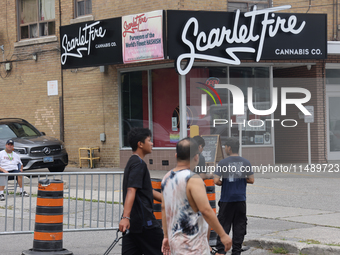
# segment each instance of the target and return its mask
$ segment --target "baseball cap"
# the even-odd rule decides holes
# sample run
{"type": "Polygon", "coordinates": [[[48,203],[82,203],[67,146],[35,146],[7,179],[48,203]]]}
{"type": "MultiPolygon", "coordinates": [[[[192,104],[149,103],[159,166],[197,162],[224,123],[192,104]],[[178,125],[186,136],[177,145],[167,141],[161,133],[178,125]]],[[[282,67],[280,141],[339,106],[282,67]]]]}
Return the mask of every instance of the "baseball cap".
{"type": "Polygon", "coordinates": [[[8,139],[10,140],[7,140],[6,144],[13,144],[14,146],[14,141],[12,139],[8,139]]]}

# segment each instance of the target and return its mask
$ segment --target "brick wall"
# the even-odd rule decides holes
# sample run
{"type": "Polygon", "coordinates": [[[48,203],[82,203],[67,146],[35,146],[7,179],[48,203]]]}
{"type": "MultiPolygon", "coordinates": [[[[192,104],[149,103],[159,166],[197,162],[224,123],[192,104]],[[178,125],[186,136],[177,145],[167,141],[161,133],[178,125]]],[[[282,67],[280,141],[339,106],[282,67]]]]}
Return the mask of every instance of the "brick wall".
{"type": "Polygon", "coordinates": [[[339,38],[339,34],[337,31],[337,27],[339,23],[340,14],[339,12],[336,18],[336,6],[333,0],[303,1],[288,2],[284,0],[273,1],[273,6],[291,5],[292,9],[281,11],[287,13],[308,13],[320,13],[327,14],[327,38],[329,41],[338,40],[339,38]],[[309,2],[311,2],[311,6],[309,9],[309,2]]]}
{"type": "MultiPolygon", "coordinates": [[[[59,26],[69,25],[74,16],[74,0],[61,0],[61,25],[59,21],[59,1],[55,0],[56,28],[57,41],[23,46],[14,46],[18,40],[17,25],[16,1],[4,0],[0,2],[0,45],[4,45],[4,55],[0,52],[0,63],[2,59],[12,62],[12,69],[9,73],[4,70],[4,63],[0,64],[0,117],[19,117],[27,120],[50,136],[60,138],[60,125],[59,98],[62,94],[61,86],[63,74],[65,143],[68,151],[71,164],[78,164],[78,147],[99,146],[101,151],[95,153],[101,157],[99,166],[105,167],[120,166],[118,108],[118,76],[117,68],[147,65],[151,63],[114,66],[108,67],[107,73],[101,73],[98,67],[65,70],[61,73],[60,60],[59,26]],[[57,80],[59,84],[59,96],[47,96],[47,82],[51,80],[57,80]],[[99,137],[100,133],[106,133],[106,143],[100,142],[99,137]],[[37,61],[33,60],[33,54],[37,54],[37,61]]],[[[97,20],[160,9],[227,11],[227,1],[214,0],[206,1],[201,0],[193,1],[184,0],[152,1],[93,0],[93,18],[97,20]]],[[[320,81],[313,90],[311,95],[316,95],[312,102],[317,108],[317,116],[320,120],[320,125],[312,124],[313,146],[313,160],[319,161],[324,160],[325,140],[323,97],[324,84],[320,81]]],[[[284,150],[291,149],[288,142],[280,140],[279,136],[285,137],[284,132],[278,127],[276,131],[277,145],[282,144],[276,154],[278,160],[290,159],[284,150]]],[[[330,41],[333,37],[333,9],[331,5],[323,8],[311,8],[309,13],[328,12],[328,37],[330,41]]],[[[275,75],[282,76],[286,74],[290,77],[295,77],[293,74],[300,70],[302,74],[305,67],[276,70],[275,75]]],[[[319,62],[307,73],[319,77],[323,72],[323,62],[319,62]]],[[[308,1],[300,4],[295,2],[290,12],[307,12],[307,8],[299,8],[308,5],[308,1]]],[[[298,158],[293,160],[306,160],[306,153],[301,150],[298,158]]],[[[339,62],[338,57],[330,57],[328,62],[339,62]]],[[[331,4],[333,1],[318,1],[318,4],[331,4]]],[[[172,61],[159,61],[151,64],[172,63],[172,61]]],[[[274,6],[285,4],[283,1],[274,2],[274,6]]],[[[302,144],[307,143],[302,136],[298,136],[302,144]]]]}

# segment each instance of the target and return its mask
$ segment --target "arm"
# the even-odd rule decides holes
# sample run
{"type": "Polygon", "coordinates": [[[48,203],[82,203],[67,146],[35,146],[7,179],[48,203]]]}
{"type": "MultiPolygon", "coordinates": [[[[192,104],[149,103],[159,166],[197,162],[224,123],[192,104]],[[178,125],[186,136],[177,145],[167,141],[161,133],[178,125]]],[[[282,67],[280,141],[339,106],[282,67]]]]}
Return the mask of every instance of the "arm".
{"type": "Polygon", "coordinates": [[[201,178],[190,178],[188,181],[187,187],[198,209],[202,214],[204,218],[209,225],[220,237],[222,242],[225,246],[226,251],[230,249],[231,247],[232,242],[230,237],[226,234],[223,228],[220,224],[216,216],[209,203],[209,201],[206,194],[206,190],[203,182],[201,178]]]}
{"type": "Polygon", "coordinates": [[[222,181],[220,179],[221,177],[217,175],[214,175],[214,181],[215,185],[220,186],[222,186],[222,181]]]}
{"type": "Polygon", "coordinates": [[[159,192],[155,190],[153,190],[153,196],[154,200],[159,201],[157,202],[162,202],[162,194],[159,192]]]}
{"type": "MultiPolygon", "coordinates": [[[[136,188],[131,188],[131,187],[127,189],[127,192],[124,205],[123,217],[129,217],[130,219],[130,215],[135,198],[136,194],[136,188]]],[[[122,218],[119,224],[119,229],[122,233],[123,232],[127,231],[125,230],[130,228],[130,220],[126,218],[123,219],[122,218]]]]}
{"type": "Polygon", "coordinates": [[[254,183],[254,174],[251,175],[246,178],[247,182],[247,183],[252,184],[254,183]]]}
{"type": "MultiPolygon", "coordinates": [[[[8,171],[7,171],[1,167],[0,166],[0,171],[4,173],[8,173],[8,171]]],[[[0,160],[0,165],[1,163],[1,158],[0,160]]]]}
{"type": "Polygon", "coordinates": [[[170,248],[169,244],[167,228],[166,215],[165,206],[162,192],[161,194],[162,204],[161,208],[162,210],[162,225],[164,234],[164,238],[163,239],[161,251],[162,251],[164,255],[170,255],[170,248]]]}
{"type": "Polygon", "coordinates": [[[8,171],[7,171],[1,167],[0,166],[0,171],[4,173],[8,173],[8,171]]]}

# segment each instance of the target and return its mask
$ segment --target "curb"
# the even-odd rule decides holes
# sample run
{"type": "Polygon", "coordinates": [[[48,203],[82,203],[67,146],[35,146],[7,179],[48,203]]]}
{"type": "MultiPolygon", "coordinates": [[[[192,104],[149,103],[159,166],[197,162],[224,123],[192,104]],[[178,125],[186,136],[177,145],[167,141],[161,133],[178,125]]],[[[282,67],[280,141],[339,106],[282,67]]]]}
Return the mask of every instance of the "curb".
{"type": "Polygon", "coordinates": [[[336,246],[321,245],[301,243],[299,242],[287,241],[272,239],[259,238],[261,239],[252,239],[246,240],[244,241],[244,245],[265,249],[271,249],[275,247],[281,247],[285,249],[290,253],[302,254],[315,255],[339,255],[340,253],[340,247],[336,246]]]}

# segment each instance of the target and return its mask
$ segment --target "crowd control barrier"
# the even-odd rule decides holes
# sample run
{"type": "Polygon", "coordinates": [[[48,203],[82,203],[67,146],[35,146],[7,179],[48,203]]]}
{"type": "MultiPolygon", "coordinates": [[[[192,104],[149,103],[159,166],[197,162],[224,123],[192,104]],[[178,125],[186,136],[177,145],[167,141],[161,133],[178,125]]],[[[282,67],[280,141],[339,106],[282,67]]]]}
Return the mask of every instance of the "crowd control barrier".
{"type": "MultiPolygon", "coordinates": [[[[162,226],[162,217],[161,202],[155,201],[154,199],[153,204],[154,215],[157,221],[159,222],[160,226],[162,226]]],[[[161,192],[161,181],[163,180],[156,178],[151,178],[152,188],[156,191],[161,192]]]]}
{"type": "MultiPolygon", "coordinates": [[[[216,197],[214,180],[211,178],[209,179],[205,179],[204,182],[206,186],[206,190],[208,199],[210,204],[212,208],[216,215],[216,197]]],[[[217,233],[212,229],[211,228],[209,243],[210,246],[216,246],[217,238],[217,233]]]]}

